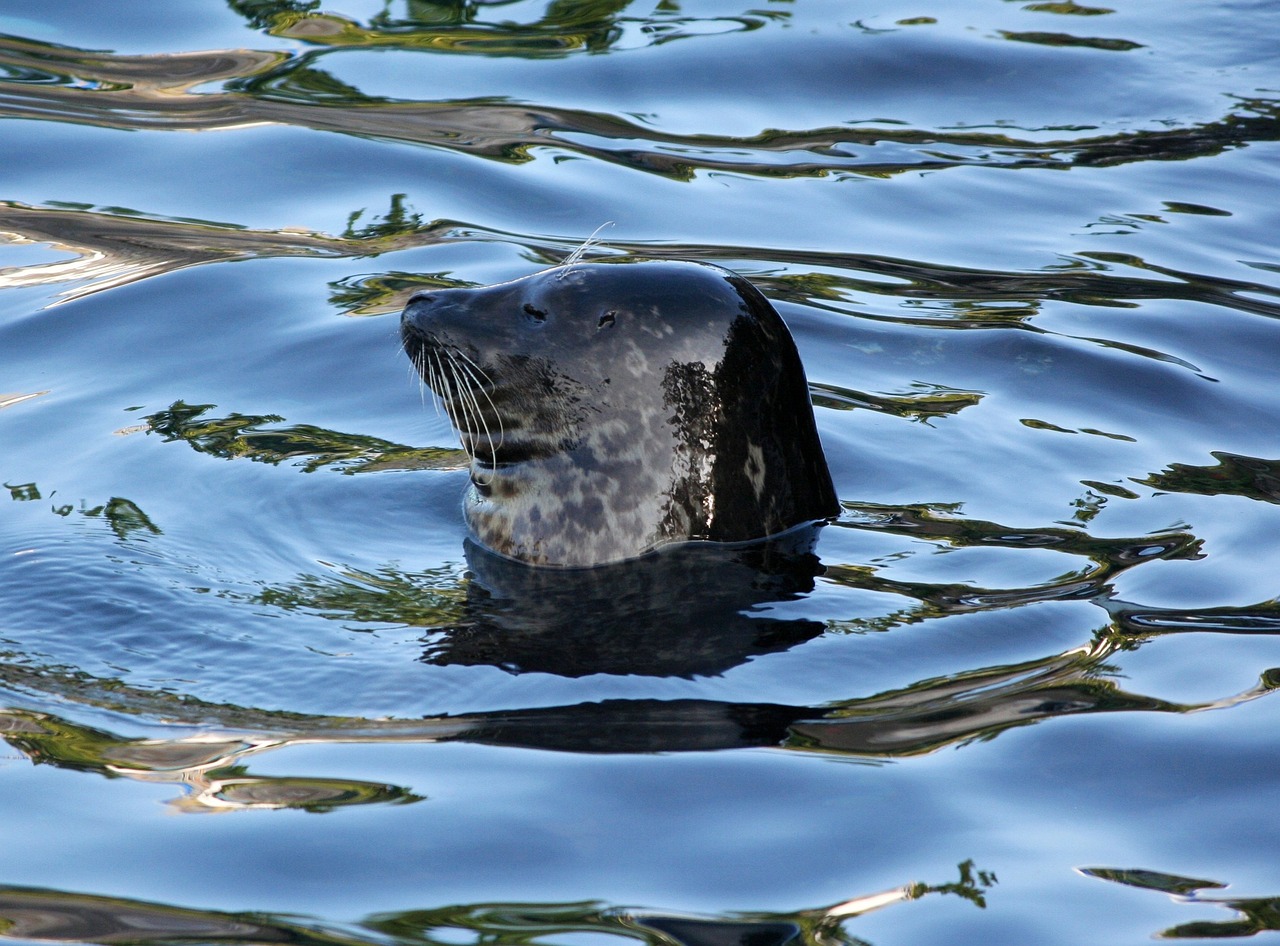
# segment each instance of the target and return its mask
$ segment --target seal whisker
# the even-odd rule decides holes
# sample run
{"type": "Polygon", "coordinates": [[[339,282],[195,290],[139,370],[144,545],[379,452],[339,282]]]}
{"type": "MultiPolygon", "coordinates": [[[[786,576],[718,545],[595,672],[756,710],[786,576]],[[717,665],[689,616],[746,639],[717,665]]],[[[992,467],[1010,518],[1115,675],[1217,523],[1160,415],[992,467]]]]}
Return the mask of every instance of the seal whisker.
{"type": "MultiPolygon", "coordinates": [[[[464,374],[453,350],[443,350],[441,367],[448,372],[451,383],[450,389],[455,397],[457,414],[466,421],[465,427],[455,420],[455,426],[459,428],[460,435],[464,429],[471,435],[472,443],[469,448],[463,440],[463,446],[474,460],[476,456],[474,440],[482,431],[489,444],[491,458],[496,459],[491,436],[470,386],[470,378],[464,374]]],[[[483,485],[492,481],[492,476],[487,481],[477,477],[473,465],[473,477],[478,484],[483,485]]]]}
{"type": "MultiPolygon", "coordinates": [[[[442,396],[438,393],[436,384],[431,383],[434,379],[434,368],[428,358],[427,352],[423,351],[415,362],[418,366],[421,380],[420,389],[431,389],[433,395],[432,399],[433,407],[437,417],[441,415],[442,396]]],[[[425,401],[425,391],[422,391],[423,396],[425,401]]]]}
{"type": "Polygon", "coordinates": [[[614,221],[607,221],[595,229],[589,237],[566,257],[560,265],[564,268],[556,276],[557,280],[562,279],[573,266],[581,261],[587,250],[599,243],[598,236],[603,229],[614,226],[614,221]]]}
{"type": "Polygon", "coordinates": [[[458,436],[459,446],[463,447],[458,421],[451,407],[445,386],[441,374],[438,354],[434,351],[423,353],[423,375],[433,392],[437,413],[443,405],[444,412],[458,436]]]}
{"type": "Polygon", "coordinates": [[[446,366],[440,352],[435,352],[433,359],[433,374],[439,389],[440,401],[451,423],[457,432],[460,447],[466,450],[466,444],[462,433],[463,425],[459,410],[453,399],[449,394],[450,389],[446,376],[446,366]]]}
{"type": "MultiPolygon", "coordinates": [[[[474,399],[474,390],[479,390],[488,402],[498,426],[499,434],[497,447],[501,448],[505,442],[505,431],[502,416],[487,389],[492,386],[492,381],[484,371],[471,359],[461,352],[455,352],[457,358],[461,360],[460,367],[472,381],[474,387],[472,394],[474,399]]],[[[492,449],[492,437],[490,443],[492,449]]],[[[486,425],[486,434],[488,429],[486,425]]]]}
{"type": "Polygon", "coordinates": [[[434,407],[439,417],[439,409],[438,395],[432,383],[432,370],[427,353],[423,351],[412,359],[419,372],[420,378],[420,394],[423,398],[425,407],[425,392],[424,388],[432,390],[432,399],[434,407]]]}
{"type": "Polygon", "coordinates": [[[489,446],[491,464],[497,464],[497,452],[490,429],[483,410],[475,396],[474,377],[467,373],[467,366],[455,357],[451,357],[450,363],[460,390],[464,397],[464,402],[470,407],[469,416],[483,433],[489,446]],[[460,383],[464,377],[471,381],[473,385],[465,385],[460,383]]]}

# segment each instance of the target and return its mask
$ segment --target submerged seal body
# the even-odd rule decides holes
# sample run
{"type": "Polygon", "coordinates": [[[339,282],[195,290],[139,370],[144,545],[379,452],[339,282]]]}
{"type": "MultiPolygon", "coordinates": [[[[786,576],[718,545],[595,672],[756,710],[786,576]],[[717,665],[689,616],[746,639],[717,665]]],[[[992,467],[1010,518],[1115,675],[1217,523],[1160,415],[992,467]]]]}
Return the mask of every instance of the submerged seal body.
{"type": "Polygon", "coordinates": [[[420,291],[410,298],[400,321],[404,347],[426,384],[439,396],[472,461],[464,516],[478,543],[500,555],[537,565],[592,566],[629,559],[669,544],[688,541],[744,542],[836,515],[839,508],[815,425],[805,376],[791,335],[770,303],[748,281],[720,267],[693,262],[645,261],[574,263],[485,288],[420,291]]]}

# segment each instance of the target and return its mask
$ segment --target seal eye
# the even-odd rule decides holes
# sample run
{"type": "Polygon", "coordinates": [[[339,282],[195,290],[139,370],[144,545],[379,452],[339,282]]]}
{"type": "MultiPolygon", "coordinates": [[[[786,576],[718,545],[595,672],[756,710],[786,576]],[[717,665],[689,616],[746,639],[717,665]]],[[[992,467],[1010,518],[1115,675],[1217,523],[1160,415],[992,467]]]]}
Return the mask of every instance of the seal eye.
{"type": "Polygon", "coordinates": [[[537,308],[531,304],[526,303],[523,307],[523,311],[534,323],[542,323],[546,321],[547,317],[547,313],[537,308]]]}
{"type": "Polygon", "coordinates": [[[608,311],[599,318],[598,325],[598,329],[602,329],[612,327],[616,321],[616,313],[613,311],[608,311]]]}

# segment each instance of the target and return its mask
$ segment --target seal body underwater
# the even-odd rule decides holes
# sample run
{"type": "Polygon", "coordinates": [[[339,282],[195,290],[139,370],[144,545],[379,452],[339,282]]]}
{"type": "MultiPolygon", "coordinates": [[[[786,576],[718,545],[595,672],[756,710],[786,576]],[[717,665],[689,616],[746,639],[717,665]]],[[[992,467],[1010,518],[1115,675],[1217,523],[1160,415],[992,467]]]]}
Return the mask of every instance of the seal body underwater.
{"type": "Polygon", "coordinates": [[[472,462],[463,514],[479,544],[505,557],[537,565],[586,567],[630,559],[672,543],[703,540],[726,543],[753,541],[836,515],[838,504],[814,421],[805,375],[791,335],[772,305],[748,281],[723,268],[695,262],[643,260],[568,264],[488,287],[420,291],[410,298],[400,321],[404,347],[426,384],[439,396],[472,462]]]}

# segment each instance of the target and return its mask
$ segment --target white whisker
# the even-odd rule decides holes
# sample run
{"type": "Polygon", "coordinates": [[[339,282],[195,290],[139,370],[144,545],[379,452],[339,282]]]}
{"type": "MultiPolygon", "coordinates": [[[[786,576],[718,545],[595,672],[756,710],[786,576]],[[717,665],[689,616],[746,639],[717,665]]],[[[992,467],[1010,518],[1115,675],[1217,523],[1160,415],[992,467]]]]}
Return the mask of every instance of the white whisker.
{"type": "MultiPolygon", "coordinates": [[[[417,375],[420,396],[424,409],[426,400],[426,390],[430,389],[427,379],[428,369],[425,352],[420,352],[410,357],[411,363],[417,375]]],[[[439,415],[439,403],[434,390],[432,399],[437,415],[439,415]]]]}
{"type": "Polygon", "coordinates": [[[598,235],[603,229],[614,226],[614,221],[607,221],[602,224],[579,246],[566,257],[561,263],[562,271],[555,276],[557,280],[561,279],[574,265],[581,261],[586,251],[598,243],[598,235]]]}
{"type": "Polygon", "coordinates": [[[422,387],[431,390],[433,395],[432,400],[434,409],[437,417],[441,414],[442,395],[438,392],[435,382],[434,369],[428,358],[426,352],[422,352],[418,362],[420,375],[422,379],[422,387]]]}
{"type": "Polygon", "coordinates": [[[452,405],[452,400],[449,396],[449,392],[444,375],[444,367],[439,351],[432,351],[431,374],[434,382],[433,386],[437,392],[439,401],[443,407],[451,425],[457,434],[460,447],[466,450],[466,445],[462,438],[461,425],[455,409],[452,405]]]}
{"type": "MultiPolygon", "coordinates": [[[[482,369],[471,359],[460,352],[455,352],[456,356],[462,361],[460,367],[471,379],[474,386],[471,393],[473,398],[476,390],[480,391],[488,402],[498,426],[499,434],[497,447],[501,448],[505,441],[505,431],[502,421],[501,413],[496,406],[488,392],[487,388],[491,385],[491,381],[482,369]]],[[[490,434],[486,424],[486,435],[490,434]]],[[[492,439],[490,435],[490,444],[492,449],[492,439]]]]}
{"type": "MultiPolygon", "coordinates": [[[[492,437],[485,419],[472,387],[473,379],[464,372],[465,365],[459,361],[456,351],[446,352],[449,369],[458,401],[458,409],[466,418],[473,441],[482,431],[489,445],[491,462],[496,460],[496,453],[492,437]]],[[[484,485],[484,481],[477,477],[476,483],[484,485]]],[[[477,455],[473,447],[470,452],[473,458],[477,455]]]]}
{"type": "MultiPolygon", "coordinates": [[[[482,437],[489,449],[489,464],[496,464],[499,451],[505,442],[505,429],[500,411],[488,389],[493,386],[487,374],[472,357],[452,347],[430,342],[419,347],[410,359],[419,376],[420,387],[432,390],[434,405],[438,417],[442,408],[456,434],[459,445],[473,460],[477,459],[476,447],[482,437]],[[484,396],[487,406],[481,406],[480,395],[484,396]],[[498,432],[496,440],[492,433],[495,425],[498,432]]],[[[476,482],[482,486],[486,479],[477,477],[476,482]]]]}

